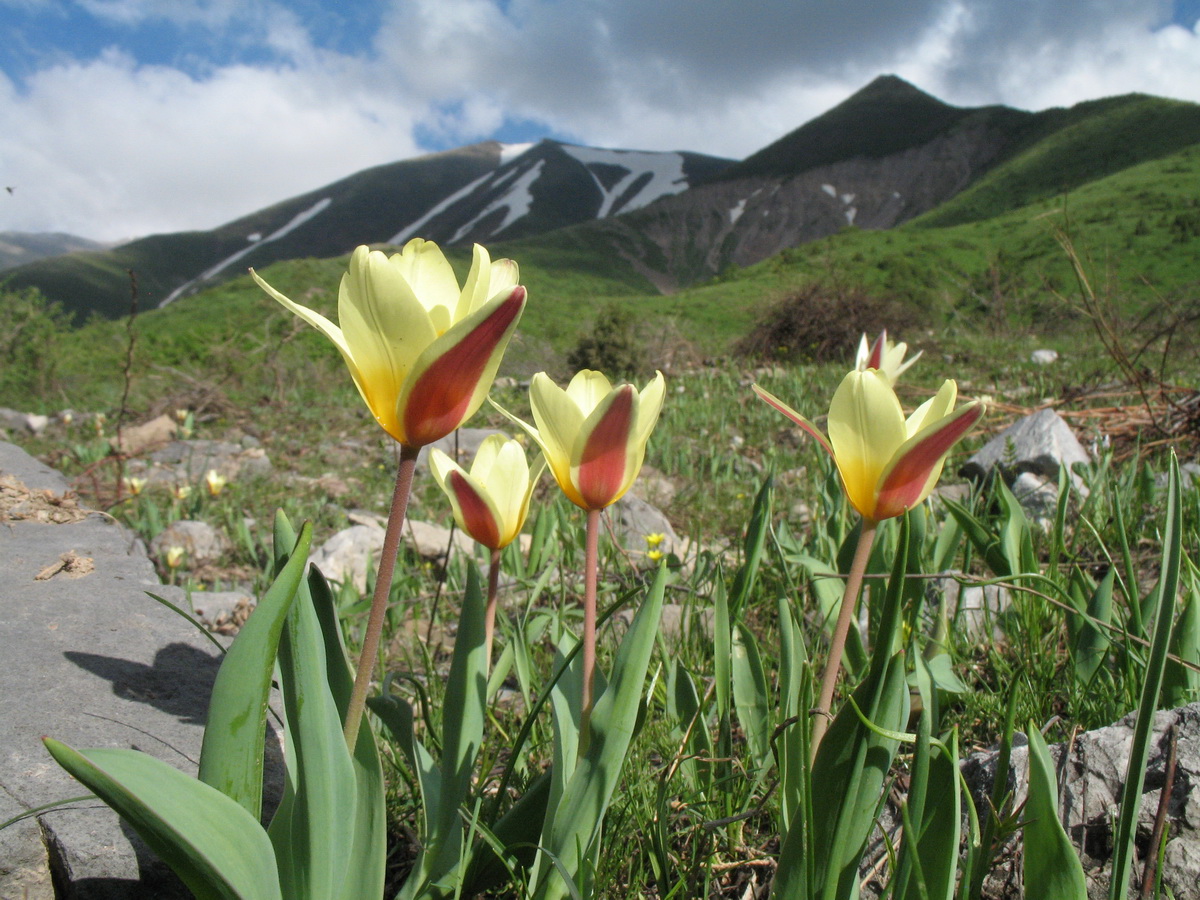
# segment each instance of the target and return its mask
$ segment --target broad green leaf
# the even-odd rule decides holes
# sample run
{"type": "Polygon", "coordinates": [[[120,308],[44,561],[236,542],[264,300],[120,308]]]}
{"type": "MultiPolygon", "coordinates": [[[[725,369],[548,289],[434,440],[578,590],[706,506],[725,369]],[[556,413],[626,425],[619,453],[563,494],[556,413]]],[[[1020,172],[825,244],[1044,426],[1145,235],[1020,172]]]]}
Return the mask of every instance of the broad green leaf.
{"type": "MultiPolygon", "coordinates": [[[[325,641],[307,582],[302,590],[303,602],[294,602],[279,644],[279,677],[285,712],[286,762],[289,774],[284,799],[267,829],[278,856],[281,887],[289,900],[323,900],[343,896],[354,850],[357,803],[356,773],[342,731],[342,719],[331,691],[325,641]]],[[[287,527],[277,524],[277,535],[286,539],[287,527]]],[[[338,659],[336,671],[344,675],[345,658],[338,659]]]]}
{"type": "Polygon", "coordinates": [[[1035,724],[1031,722],[1029,728],[1029,779],[1028,798],[1025,806],[1023,835],[1024,839],[1023,872],[1025,885],[1036,885],[1042,896],[1059,900],[1087,900],[1088,895],[1083,870],[1078,856],[1059,820],[1058,813],[1058,794],[1053,763],[1047,746],[1035,724]]]}
{"type": "Polygon", "coordinates": [[[473,561],[468,563],[466,587],[442,709],[442,755],[437,771],[440,777],[436,797],[426,794],[426,818],[429,825],[418,860],[400,895],[404,897],[454,895],[455,884],[462,876],[464,829],[460,810],[467,802],[474,774],[476,757],[482,744],[486,707],[487,663],[484,653],[485,631],[485,601],[478,569],[473,561]]]}
{"type": "MultiPolygon", "coordinates": [[[[1186,607],[1175,625],[1171,642],[1171,653],[1185,662],[1196,664],[1200,663],[1200,578],[1194,565],[1188,560],[1190,588],[1186,607]]],[[[1171,707],[1181,706],[1196,700],[1200,689],[1200,673],[1170,660],[1164,674],[1163,705],[1171,707]]]]}
{"type": "Polygon", "coordinates": [[[291,608],[306,565],[312,534],[311,525],[306,523],[298,540],[291,540],[283,552],[289,554],[276,579],[245,623],[223,659],[212,693],[203,740],[198,775],[199,779],[225,793],[245,808],[256,821],[260,818],[262,807],[264,742],[269,695],[278,646],[286,617],[291,608]]]}
{"type": "MultiPolygon", "coordinates": [[[[361,719],[353,759],[357,801],[353,820],[347,824],[352,831],[351,865],[346,874],[339,897],[345,900],[382,896],[386,871],[387,826],[383,772],[369,716],[361,719]]],[[[329,686],[335,702],[339,720],[344,722],[353,685],[353,674],[347,658],[333,593],[319,569],[312,567],[306,582],[299,589],[297,602],[304,603],[311,599],[321,631],[325,652],[329,686]]]]}
{"type": "Polygon", "coordinates": [[[733,693],[739,721],[746,736],[756,772],[760,775],[770,759],[770,747],[771,725],[768,704],[766,679],[756,641],[753,635],[745,625],[738,621],[733,632],[733,647],[732,665],[733,693]]]}
{"type": "MultiPolygon", "coordinates": [[[[509,854],[510,864],[520,869],[529,867],[535,856],[546,813],[551,781],[550,773],[542,773],[530,785],[504,816],[499,819],[491,830],[493,838],[509,854]]],[[[464,881],[463,896],[475,896],[501,887],[509,877],[507,868],[489,843],[481,840],[472,849],[471,858],[464,881]]]]}
{"type": "Polygon", "coordinates": [[[1153,597],[1154,633],[1141,691],[1138,711],[1122,793],[1117,828],[1114,838],[1113,874],[1110,886],[1110,899],[1117,900],[1125,897],[1131,876],[1137,821],[1143,782],[1148,762],[1153,723],[1164,676],[1177,597],[1182,555],[1182,525],[1180,475],[1177,457],[1172,454],[1170,462],[1166,519],[1162,549],[1163,555],[1159,581],[1153,597]]]}
{"type": "MultiPolygon", "coordinates": [[[[960,785],[958,767],[957,738],[955,734],[948,745],[940,746],[929,758],[925,775],[927,781],[919,817],[914,814],[912,823],[916,830],[913,841],[906,837],[903,850],[917,855],[927,900],[952,900],[955,888],[962,819],[960,785]]],[[[920,895],[915,881],[909,880],[906,892],[895,894],[897,900],[916,900],[920,895]]],[[[928,741],[930,737],[926,733],[922,739],[928,741]]]]}
{"type": "Polygon", "coordinates": [[[773,491],[773,477],[768,476],[764,481],[756,497],[743,543],[744,560],[735,576],[730,599],[730,614],[732,619],[738,620],[742,609],[756,582],[767,536],[770,528],[773,491]]]}
{"type": "Polygon", "coordinates": [[[732,624],[729,606],[723,579],[719,570],[713,583],[714,619],[714,669],[715,685],[714,690],[717,703],[717,713],[720,718],[727,717],[731,708],[731,690],[732,624]]]}
{"type": "Polygon", "coordinates": [[[781,830],[786,833],[801,807],[807,794],[806,783],[807,763],[809,756],[808,733],[809,723],[808,710],[813,704],[811,678],[802,634],[790,601],[784,596],[777,601],[780,631],[780,655],[779,684],[781,712],[783,723],[776,744],[779,770],[781,830]]]}
{"type": "MultiPolygon", "coordinates": [[[[623,639],[617,652],[608,686],[595,702],[591,724],[593,731],[587,752],[580,760],[557,804],[548,810],[547,817],[552,823],[549,833],[543,841],[544,852],[575,877],[597,848],[596,843],[606,811],[618,782],[632,736],[647,670],[657,634],[667,576],[666,568],[660,568],[652,586],[623,639]]],[[[535,896],[540,900],[561,900],[569,891],[564,879],[542,868],[535,896]]]]}
{"type": "Polygon", "coordinates": [[[1074,648],[1074,665],[1077,678],[1084,684],[1089,684],[1102,665],[1110,645],[1106,627],[1111,621],[1113,592],[1116,570],[1111,567],[1093,593],[1087,604],[1087,617],[1080,617],[1074,648]]]}
{"type": "Polygon", "coordinates": [[[222,792],[175,769],[160,760],[135,750],[101,749],[78,751],[50,738],[43,739],[54,760],[122,816],[200,900],[282,900],[272,845],[263,829],[244,807],[222,792]]]}

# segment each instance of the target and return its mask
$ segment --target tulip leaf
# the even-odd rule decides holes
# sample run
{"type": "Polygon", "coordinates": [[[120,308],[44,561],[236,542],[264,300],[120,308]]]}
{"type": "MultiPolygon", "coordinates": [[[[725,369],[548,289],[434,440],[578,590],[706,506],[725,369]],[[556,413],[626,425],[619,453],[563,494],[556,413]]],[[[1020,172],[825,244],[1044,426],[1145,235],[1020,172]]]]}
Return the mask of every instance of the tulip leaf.
{"type": "MultiPolygon", "coordinates": [[[[1200,663],[1200,578],[1194,565],[1188,560],[1190,589],[1186,607],[1174,626],[1171,643],[1172,654],[1184,662],[1194,664],[1200,663]]],[[[1170,661],[1164,673],[1163,706],[1178,707],[1194,701],[1200,688],[1200,674],[1178,662],[1170,661]]]]}
{"type": "MultiPolygon", "coordinates": [[[[544,853],[570,875],[575,878],[593,857],[605,813],[618,783],[636,722],[647,670],[657,635],[668,571],[664,567],[659,570],[652,586],[623,639],[617,652],[608,686],[596,701],[591,718],[592,735],[586,753],[581,757],[558,802],[550,807],[547,815],[549,828],[542,841],[544,853]]],[[[568,883],[561,873],[556,876],[546,865],[540,871],[535,897],[539,900],[560,900],[568,894],[568,883]]]]}
{"type": "Polygon", "coordinates": [[[755,499],[743,544],[744,560],[734,579],[730,601],[730,614],[732,619],[736,620],[740,619],[740,612],[756,583],[767,537],[770,529],[773,492],[773,478],[769,476],[764,480],[755,499]]]}
{"type": "Polygon", "coordinates": [[[1154,634],[1144,675],[1120,805],[1120,810],[1113,844],[1114,850],[1110,897],[1114,900],[1125,896],[1131,876],[1138,817],[1143,783],[1148,763],[1153,723],[1164,676],[1180,577],[1183,532],[1181,505],[1180,472],[1177,458],[1171,454],[1167,495],[1166,523],[1162,543],[1163,557],[1158,585],[1152,595],[1153,617],[1154,634]]]}
{"type": "Polygon", "coordinates": [[[757,643],[753,635],[743,623],[738,622],[733,630],[732,657],[733,694],[739,721],[746,736],[756,772],[761,774],[769,760],[770,752],[769,743],[771,727],[768,705],[766,679],[757,643]]]}
{"type": "Polygon", "coordinates": [[[1110,568],[1093,593],[1087,605],[1087,617],[1079,617],[1079,623],[1073,649],[1075,675],[1082,684],[1089,684],[1104,662],[1110,643],[1105,626],[1111,622],[1113,593],[1116,572],[1115,568],[1110,568]]]}
{"type": "Polygon", "coordinates": [[[1037,885],[1042,895],[1060,900],[1088,900],[1084,873],[1078,856],[1059,820],[1058,813],[1058,794],[1052,759],[1045,741],[1034,723],[1029,724],[1029,779],[1028,798],[1025,806],[1023,835],[1024,839],[1023,872],[1025,885],[1037,885]]]}
{"type": "Polygon", "coordinates": [[[802,635],[792,604],[786,597],[780,597],[778,603],[780,634],[779,686],[782,723],[776,745],[779,770],[781,823],[785,834],[795,816],[801,815],[807,790],[808,730],[808,710],[813,705],[811,676],[802,635]]]}
{"type": "Polygon", "coordinates": [[[57,762],[116,811],[176,873],[199,900],[282,900],[274,851],[265,831],[244,807],[223,792],[139,751],[120,749],[98,749],[79,751],[47,737],[44,744],[57,762]]]}
{"type": "Polygon", "coordinates": [[[280,550],[281,560],[279,574],[245,623],[223,659],[212,691],[199,766],[199,779],[225,793],[245,808],[256,821],[261,815],[263,784],[263,756],[268,701],[277,650],[286,617],[292,606],[306,566],[312,532],[311,525],[305,524],[297,541],[294,534],[280,550]]]}
{"type": "MultiPolygon", "coordinates": [[[[267,831],[277,850],[281,885],[287,897],[303,900],[343,897],[356,835],[357,788],[356,773],[343,735],[341,717],[331,692],[326,646],[307,582],[293,605],[279,644],[279,676],[285,711],[285,758],[287,769],[284,797],[267,831]]],[[[276,522],[276,557],[286,546],[291,526],[283,519],[276,522]]],[[[338,662],[338,670],[345,670],[344,658],[338,662]]]]}
{"type": "Polygon", "coordinates": [[[482,743],[486,706],[487,662],[484,653],[485,602],[478,567],[472,561],[468,564],[466,589],[443,704],[441,765],[434,767],[419,742],[413,742],[420,769],[436,776],[423,782],[426,829],[423,846],[415,866],[399,894],[401,898],[454,895],[456,881],[462,877],[464,831],[460,811],[467,801],[473,779],[476,756],[482,743]]]}
{"type": "MultiPolygon", "coordinates": [[[[357,801],[353,820],[345,824],[352,830],[351,865],[348,870],[339,894],[345,900],[382,896],[386,869],[386,843],[387,827],[383,773],[375,737],[368,717],[361,718],[352,761],[355,776],[357,801]]],[[[344,646],[338,615],[331,589],[319,569],[311,567],[307,581],[299,589],[298,602],[303,603],[311,599],[323,638],[329,687],[336,705],[339,720],[344,722],[353,686],[353,677],[344,646]]]]}

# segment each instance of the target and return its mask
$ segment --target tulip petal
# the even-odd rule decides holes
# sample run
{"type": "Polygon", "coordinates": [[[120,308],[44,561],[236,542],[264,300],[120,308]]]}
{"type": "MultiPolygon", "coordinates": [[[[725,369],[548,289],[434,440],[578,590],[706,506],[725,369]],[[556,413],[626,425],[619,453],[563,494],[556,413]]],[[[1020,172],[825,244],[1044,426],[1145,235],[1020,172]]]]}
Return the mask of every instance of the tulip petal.
{"type": "Polygon", "coordinates": [[[947,379],[942,385],[936,395],[923,403],[906,419],[906,431],[910,438],[928,425],[949,415],[953,409],[957,398],[957,386],[955,380],[947,379]]]}
{"type": "Polygon", "coordinates": [[[571,380],[566,389],[566,394],[575,402],[583,417],[589,416],[596,408],[604,400],[612,393],[613,387],[608,378],[602,373],[597,371],[584,369],[577,372],[571,380]]]}
{"type": "Polygon", "coordinates": [[[928,496],[940,475],[945,457],[949,451],[981,418],[985,409],[982,403],[976,402],[965,405],[952,414],[930,424],[903,444],[880,476],[878,493],[873,518],[879,520],[899,515],[916,506],[928,496]]]}
{"type": "Polygon", "coordinates": [[[583,425],[584,416],[573,399],[544,373],[536,373],[531,381],[529,393],[531,409],[537,428],[532,428],[520,422],[538,442],[546,457],[555,479],[571,501],[582,507],[583,502],[575,488],[571,476],[571,448],[583,425]]]}
{"type": "Polygon", "coordinates": [[[752,384],[752,390],[765,402],[790,419],[803,430],[816,440],[832,458],[833,450],[824,434],[809,420],[791,407],[767,391],[756,384],[752,384]]]}
{"type": "Polygon", "coordinates": [[[301,319],[317,329],[333,342],[349,365],[353,367],[353,357],[347,344],[341,328],[319,313],[309,308],[294,302],[267,283],[254,269],[250,268],[249,273],[254,281],[275,300],[301,319]]]}
{"type": "Polygon", "coordinates": [[[452,313],[456,310],[461,295],[455,273],[436,242],[415,238],[405,244],[400,253],[393,255],[387,260],[403,278],[434,321],[439,335],[449,328],[452,313]]]}
{"type": "Polygon", "coordinates": [[[656,372],[656,377],[640,392],[635,426],[631,433],[631,450],[633,445],[644,448],[659,418],[665,399],[665,380],[660,370],[656,372]]]}
{"type": "Polygon", "coordinates": [[[513,539],[524,520],[522,509],[528,493],[530,474],[524,451],[519,443],[502,435],[491,435],[483,442],[471,467],[472,476],[486,491],[499,515],[501,546],[505,545],[513,539]]]}
{"type": "Polygon", "coordinates": [[[620,498],[630,485],[640,465],[640,458],[633,466],[630,454],[630,437],[637,414],[638,394],[633,385],[622,385],[611,392],[593,411],[584,422],[572,454],[571,479],[577,487],[585,509],[603,509],[620,498]]]}
{"type": "Polygon", "coordinates": [[[877,518],[874,514],[876,489],[882,472],[907,437],[903,411],[887,376],[874,369],[851,371],[842,381],[832,399],[828,418],[829,440],[849,500],[858,511],[869,518],[877,518]]]}
{"type": "Polygon", "coordinates": [[[527,291],[518,285],[506,296],[495,299],[453,327],[424,350],[415,362],[396,404],[403,435],[401,442],[413,446],[423,446],[449,434],[478,409],[490,388],[510,337],[515,329],[525,305],[527,291]]]}
{"type": "Polygon", "coordinates": [[[488,495],[471,477],[464,475],[458,468],[450,471],[446,481],[447,492],[456,511],[460,526],[477,542],[493,550],[499,549],[503,544],[501,538],[501,527],[497,511],[488,495]]]}

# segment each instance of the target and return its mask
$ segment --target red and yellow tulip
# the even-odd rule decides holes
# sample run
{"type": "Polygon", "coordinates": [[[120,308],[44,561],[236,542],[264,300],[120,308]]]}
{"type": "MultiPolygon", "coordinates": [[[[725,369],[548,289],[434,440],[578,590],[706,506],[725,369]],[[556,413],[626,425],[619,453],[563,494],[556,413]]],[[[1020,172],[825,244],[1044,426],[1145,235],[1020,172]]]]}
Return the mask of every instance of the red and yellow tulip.
{"type": "Polygon", "coordinates": [[[486,251],[476,244],[472,266],[463,288],[436,243],[414,238],[392,257],[361,245],[355,250],[339,290],[338,324],[280,294],[251,269],[252,278],[274,299],[329,338],[340,351],[364,401],[384,430],[403,445],[420,448],[454,431],[479,408],[491,385],[506,347],[524,308],[527,292],[518,283],[518,266],[510,260],[491,261],[486,251]]]}
{"type": "Polygon", "coordinates": [[[862,335],[856,357],[856,370],[876,369],[886,376],[891,384],[895,384],[901,374],[919,359],[924,351],[919,351],[909,359],[904,359],[907,349],[907,344],[903,342],[893,343],[887,338],[887,331],[883,330],[873,344],[869,343],[866,334],[862,335]]]}
{"type": "Polygon", "coordinates": [[[494,433],[482,441],[468,473],[437,447],[430,449],[429,465],[436,481],[450,500],[454,516],[459,527],[479,543],[494,551],[500,550],[514,540],[520,532],[527,516],[532,493],[546,465],[545,458],[541,454],[532,468],[528,465],[524,451],[519,442],[494,433]]]}
{"type": "Polygon", "coordinates": [[[665,381],[660,371],[640,393],[632,384],[613,385],[602,373],[583,369],[575,375],[565,390],[559,387],[544,373],[535,374],[530,385],[530,401],[536,428],[509,416],[527,431],[540,446],[561,489],[573,503],[585,510],[603,509],[620,499],[632,485],[641,468],[648,439],[659,417],[665,397],[665,381]]]}
{"type": "Polygon", "coordinates": [[[753,389],[765,401],[814,437],[835,461],[849,502],[867,521],[876,522],[903,514],[926,499],[937,483],[948,451],[978,422],[985,408],[978,400],[954,410],[957,393],[956,382],[947,379],[937,394],[905,418],[888,372],[874,366],[848,373],[833,396],[828,417],[828,439],[811,421],[756,384],[753,389]]]}

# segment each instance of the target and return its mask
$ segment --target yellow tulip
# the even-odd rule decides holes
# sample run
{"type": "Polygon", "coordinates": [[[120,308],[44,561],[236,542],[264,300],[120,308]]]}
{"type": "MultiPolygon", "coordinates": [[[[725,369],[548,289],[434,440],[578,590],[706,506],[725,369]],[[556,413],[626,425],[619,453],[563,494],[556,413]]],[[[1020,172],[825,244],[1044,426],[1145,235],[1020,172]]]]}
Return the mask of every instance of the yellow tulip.
{"type": "Polygon", "coordinates": [[[222,475],[216,469],[209,469],[206,474],[204,481],[210,496],[216,497],[221,493],[228,482],[228,478],[222,475]]]}
{"type": "Polygon", "coordinates": [[[977,401],[953,410],[958,390],[953,380],[946,380],[936,395],[915,410],[906,420],[887,373],[872,367],[848,373],[833,396],[828,417],[828,439],[809,420],[759,386],[752,386],[757,394],[815,438],[835,461],[849,502],[869,521],[874,522],[901,515],[926,499],[937,483],[948,451],[975,425],[984,412],[984,405],[977,401]]]}
{"type": "Polygon", "coordinates": [[[129,491],[131,495],[135,496],[140,495],[147,485],[147,479],[143,477],[131,476],[124,477],[124,485],[129,491]]]}
{"type": "Polygon", "coordinates": [[[883,330],[873,344],[869,343],[866,334],[862,335],[856,357],[856,370],[876,369],[886,376],[893,386],[901,374],[919,359],[923,351],[918,352],[908,360],[904,359],[907,349],[907,344],[903,342],[893,344],[887,337],[887,331],[883,330]]]}
{"type": "Polygon", "coordinates": [[[280,294],[251,269],[252,278],[274,299],[329,338],[340,351],[364,401],[383,429],[404,446],[421,447],[454,431],[478,409],[489,390],[506,347],[524,308],[527,292],[518,283],[518,266],[510,260],[491,261],[486,251],[476,244],[470,273],[460,290],[455,274],[436,243],[414,238],[392,257],[361,245],[355,250],[339,288],[338,324],[280,294]]]}
{"type": "Polygon", "coordinates": [[[530,401],[536,428],[505,413],[528,432],[541,448],[560,487],[571,501],[585,510],[600,510],[614,503],[628,491],[640,471],[649,437],[659,417],[665,397],[665,381],[660,371],[640,393],[632,384],[622,384],[614,387],[602,373],[583,369],[575,375],[565,390],[559,387],[544,373],[535,374],[530,385],[530,401]]]}
{"type": "Polygon", "coordinates": [[[492,550],[499,550],[511,543],[520,532],[527,516],[532,493],[546,465],[545,458],[540,454],[532,469],[527,462],[523,448],[518,442],[499,434],[492,434],[482,441],[468,473],[437,447],[430,449],[429,465],[436,481],[449,498],[455,519],[459,526],[476,541],[492,550]]]}

